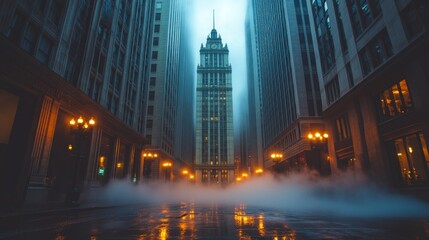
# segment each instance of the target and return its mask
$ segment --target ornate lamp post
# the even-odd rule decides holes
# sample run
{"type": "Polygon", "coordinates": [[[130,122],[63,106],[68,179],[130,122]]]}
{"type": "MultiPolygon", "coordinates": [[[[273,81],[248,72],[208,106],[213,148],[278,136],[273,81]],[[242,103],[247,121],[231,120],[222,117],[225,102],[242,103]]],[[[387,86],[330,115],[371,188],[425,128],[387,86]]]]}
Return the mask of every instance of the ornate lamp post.
{"type": "Polygon", "coordinates": [[[271,160],[274,162],[273,170],[278,173],[282,172],[281,171],[281,169],[278,163],[283,159],[283,154],[278,152],[274,152],[270,154],[270,156],[271,160]]]}
{"type": "Polygon", "coordinates": [[[151,179],[152,175],[152,162],[158,158],[158,154],[155,152],[144,152],[143,155],[143,178],[146,179],[151,179]]]}
{"type": "Polygon", "coordinates": [[[65,199],[65,204],[68,206],[79,206],[79,199],[83,182],[85,167],[86,162],[88,155],[89,145],[88,141],[92,129],[95,124],[95,121],[93,117],[87,120],[80,116],[76,121],[73,117],[69,122],[70,131],[74,138],[74,143],[67,146],[68,150],[71,151],[72,161],[72,175],[71,184],[65,199]]]}
{"type": "Polygon", "coordinates": [[[259,176],[263,173],[263,169],[262,168],[258,168],[255,170],[255,174],[258,176],[259,176]]]}
{"type": "Polygon", "coordinates": [[[326,175],[330,174],[330,165],[328,161],[327,143],[329,136],[327,132],[321,133],[322,132],[316,130],[314,133],[310,132],[307,136],[307,137],[310,142],[311,150],[312,154],[315,159],[310,159],[316,161],[314,165],[317,169],[322,175],[326,175]]]}
{"type": "Polygon", "coordinates": [[[162,165],[165,171],[164,170],[165,176],[165,181],[168,182],[171,180],[171,173],[172,163],[170,162],[164,162],[162,165]]]}
{"type": "Polygon", "coordinates": [[[191,171],[190,171],[187,169],[183,169],[182,171],[183,179],[188,182],[193,182],[194,178],[194,176],[191,171]]]}

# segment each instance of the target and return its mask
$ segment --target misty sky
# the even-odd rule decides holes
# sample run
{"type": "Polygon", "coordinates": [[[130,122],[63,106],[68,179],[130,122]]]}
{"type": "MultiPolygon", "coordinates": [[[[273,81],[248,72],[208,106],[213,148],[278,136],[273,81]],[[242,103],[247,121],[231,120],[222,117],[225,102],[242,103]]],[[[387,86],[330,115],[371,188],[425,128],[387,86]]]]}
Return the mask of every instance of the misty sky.
{"type": "Polygon", "coordinates": [[[191,27],[192,32],[191,37],[194,55],[195,63],[199,65],[199,52],[201,43],[205,44],[207,37],[213,28],[213,10],[215,10],[215,28],[220,35],[224,44],[228,44],[230,60],[232,67],[233,96],[234,116],[235,126],[237,123],[236,118],[238,117],[237,110],[243,101],[239,101],[246,90],[246,60],[245,45],[244,24],[247,0],[193,0],[192,6],[194,9],[189,17],[191,18],[191,27]]]}

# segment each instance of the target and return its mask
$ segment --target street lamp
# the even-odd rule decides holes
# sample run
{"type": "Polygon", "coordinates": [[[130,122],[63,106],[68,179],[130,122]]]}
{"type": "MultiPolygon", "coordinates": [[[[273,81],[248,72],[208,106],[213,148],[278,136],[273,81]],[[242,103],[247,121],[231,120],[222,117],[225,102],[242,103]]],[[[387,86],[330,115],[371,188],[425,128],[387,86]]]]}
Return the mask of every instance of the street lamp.
{"type": "Polygon", "coordinates": [[[73,117],[69,122],[69,126],[71,134],[74,135],[74,144],[70,143],[67,148],[71,152],[72,158],[73,172],[71,185],[66,196],[65,204],[69,206],[78,206],[81,189],[81,185],[83,184],[83,180],[84,172],[85,168],[83,167],[86,162],[82,162],[86,160],[89,147],[88,140],[90,132],[95,124],[95,121],[93,117],[89,119],[84,119],[81,115],[76,121],[73,117]]]}
{"type": "Polygon", "coordinates": [[[274,152],[270,154],[271,161],[272,160],[274,163],[273,170],[278,173],[282,171],[281,170],[280,167],[278,163],[283,159],[283,154],[278,152],[274,152]]]}
{"type": "Polygon", "coordinates": [[[162,165],[165,169],[165,181],[170,181],[171,177],[171,171],[172,163],[167,161],[168,162],[164,162],[162,165]]]}
{"type": "Polygon", "coordinates": [[[277,161],[277,160],[281,160],[283,156],[282,154],[278,153],[272,153],[270,156],[272,160],[277,161]]]}
{"type": "Polygon", "coordinates": [[[143,155],[143,178],[148,179],[150,179],[152,174],[152,162],[156,159],[158,158],[158,154],[156,152],[152,152],[148,151],[150,152],[144,152],[143,155]]]}
{"type": "Polygon", "coordinates": [[[322,134],[318,131],[317,130],[314,134],[310,132],[307,136],[308,139],[313,142],[326,142],[329,136],[326,132],[322,134]]]}
{"type": "Polygon", "coordinates": [[[318,169],[321,174],[330,174],[330,166],[328,162],[327,142],[329,137],[328,133],[326,132],[322,132],[318,130],[317,130],[313,132],[309,132],[307,136],[308,140],[310,141],[311,151],[315,156],[314,157],[317,162],[315,164],[318,169]]]}

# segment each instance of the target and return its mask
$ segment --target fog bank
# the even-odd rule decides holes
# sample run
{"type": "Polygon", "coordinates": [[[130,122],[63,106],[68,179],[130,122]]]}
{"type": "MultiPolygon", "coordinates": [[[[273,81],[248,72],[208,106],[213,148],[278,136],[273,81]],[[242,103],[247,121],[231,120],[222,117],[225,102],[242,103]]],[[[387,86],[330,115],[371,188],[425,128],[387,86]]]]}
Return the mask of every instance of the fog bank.
{"type": "Polygon", "coordinates": [[[193,202],[197,204],[213,204],[228,205],[245,204],[250,207],[282,211],[286,213],[320,215],[334,215],[350,217],[429,217],[429,205],[416,199],[391,193],[375,185],[364,177],[353,174],[346,174],[329,178],[321,178],[313,174],[306,173],[293,175],[286,177],[276,177],[269,174],[231,185],[224,188],[185,183],[156,183],[135,185],[127,181],[118,181],[110,183],[102,192],[102,198],[105,204],[120,204],[161,203],[170,204],[184,202],[193,202]]]}

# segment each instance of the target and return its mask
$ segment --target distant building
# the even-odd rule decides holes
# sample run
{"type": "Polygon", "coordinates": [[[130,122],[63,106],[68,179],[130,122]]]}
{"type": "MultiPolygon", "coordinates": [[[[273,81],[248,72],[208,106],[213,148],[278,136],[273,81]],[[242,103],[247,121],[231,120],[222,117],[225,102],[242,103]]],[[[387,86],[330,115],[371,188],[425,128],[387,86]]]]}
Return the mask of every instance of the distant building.
{"type": "Polygon", "coordinates": [[[38,1],[6,0],[0,2],[0,116],[2,120],[0,136],[0,152],[2,167],[0,171],[0,201],[2,206],[10,206],[14,204],[31,203],[61,202],[68,198],[71,192],[81,192],[85,190],[93,190],[113,179],[129,178],[137,182],[141,175],[142,150],[147,141],[144,137],[147,102],[149,44],[152,40],[151,26],[155,2],[151,0],[133,1],[44,0],[38,1]],[[81,116],[87,120],[93,116],[96,125],[80,131],[68,126],[71,119],[77,119],[81,116]]]}
{"type": "Polygon", "coordinates": [[[197,68],[196,123],[196,132],[195,136],[196,150],[195,158],[196,182],[208,184],[226,184],[234,181],[234,144],[233,121],[232,91],[231,66],[229,62],[229,51],[227,45],[223,45],[221,37],[213,27],[205,46],[201,45],[200,52],[200,63],[197,68]]]}
{"type": "Polygon", "coordinates": [[[319,83],[318,69],[314,47],[315,43],[311,33],[310,18],[308,14],[308,3],[304,1],[286,1],[282,0],[264,1],[253,0],[249,2],[246,30],[249,70],[249,124],[250,128],[248,140],[249,151],[252,157],[257,159],[253,160],[254,164],[262,164],[266,168],[281,172],[294,171],[306,168],[315,169],[324,174],[329,174],[329,165],[323,143],[314,144],[307,139],[308,134],[318,132],[323,133],[326,129],[321,118],[322,106],[319,83]],[[272,153],[282,157],[271,158],[272,153]],[[261,147],[257,141],[263,142],[261,147]],[[257,136],[258,141],[253,140],[257,136]]]}
{"type": "Polygon", "coordinates": [[[345,170],[362,170],[374,179],[401,188],[418,190],[429,185],[429,156],[428,152],[429,132],[429,63],[429,1],[420,0],[412,1],[403,0],[387,1],[378,1],[374,0],[356,1],[323,0],[313,1],[308,0],[309,11],[315,31],[314,41],[322,70],[319,74],[321,81],[323,105],[323,115],[330,134],[329,147],[331,166],[334,172],[345,170]]]}

